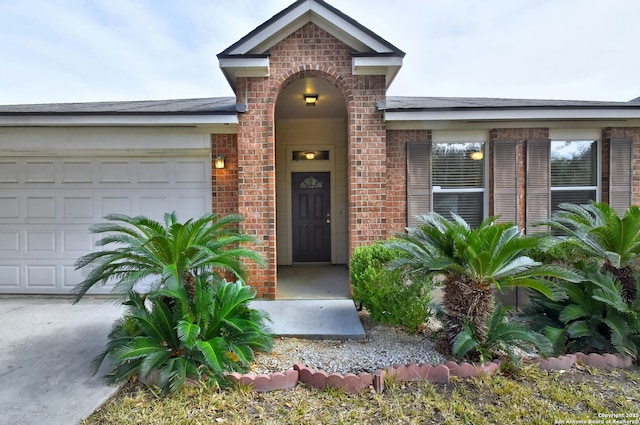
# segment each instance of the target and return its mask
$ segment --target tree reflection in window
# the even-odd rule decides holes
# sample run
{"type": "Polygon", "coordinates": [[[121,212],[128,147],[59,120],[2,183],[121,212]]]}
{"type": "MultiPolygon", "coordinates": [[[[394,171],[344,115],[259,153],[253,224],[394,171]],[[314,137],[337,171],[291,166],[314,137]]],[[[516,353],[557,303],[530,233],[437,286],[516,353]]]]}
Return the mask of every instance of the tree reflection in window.
{"type": "Polygon", "coordinates": [[[299,185],[299,189],[322,189],[323,187],[323,182],[315,177],[313,176],[308,176],[301,181],[299,185]]]}

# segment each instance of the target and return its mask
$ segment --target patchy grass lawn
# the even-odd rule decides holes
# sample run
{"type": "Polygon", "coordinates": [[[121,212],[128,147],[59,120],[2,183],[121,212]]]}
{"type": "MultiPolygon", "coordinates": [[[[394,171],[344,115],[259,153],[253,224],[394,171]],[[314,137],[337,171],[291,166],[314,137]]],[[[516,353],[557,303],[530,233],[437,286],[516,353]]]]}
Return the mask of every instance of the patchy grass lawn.
{"type": "Polygon", "coordinates": [[[300,385],[292,390],[258,394],[241,387],[223,390],[185,388],[178,394],[165,398],[156,397],[150,390],[131,385],[126,386],[109,402],[81,424],[98,424],[171,424],[175,425],[200,424],[471,424],[532,424],[593,423],[640,423],[640,368],[603,370],[580,366],[565,372],[545,372],[529,365],[519,376],[498,376],[475,379],[452,378],[452,382],[445,385],[422,382],[388,382],[383,395],[370,391],[355,395],[333,390],[319,391],[300,385]]]}

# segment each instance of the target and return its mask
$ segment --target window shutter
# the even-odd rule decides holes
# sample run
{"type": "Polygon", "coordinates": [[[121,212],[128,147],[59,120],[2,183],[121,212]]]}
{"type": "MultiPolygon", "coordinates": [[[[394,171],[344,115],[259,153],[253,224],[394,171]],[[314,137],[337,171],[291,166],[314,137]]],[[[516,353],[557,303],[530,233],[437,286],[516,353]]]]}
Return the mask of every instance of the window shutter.
{"type": "Polygon", "coordinates": [[[431,143],[427,142],[407,143],[407,205],[408,217],[407,221],[409,227],[415,227],[418,225],[415,215],[425,214],[431,211],[431,143]]]}
{"type": "Polygon", "coordinates": [[[527,175],[526,186],[527,190],[526,195],[527,202],[526,207],[526,230],[529,234],[549,231],[547,226],[533,226],[537,221],[549,219],[550,213],[550,142],[547,138],[542,140],[527,140],[527,175]]]}
{"type": "Polygon", "coordinates": [[[609,203],[618,214],[623,214],[626,209],[631,205],[632,189],[632,166],[633,152],[632,139],[613,139],[610,141],[609,170],[609,203]]]}
{"type": "Polygon", "coordinates": [[[498,222],[508,222],[517,223],[518,215],[518,188],[519,184],[518,179],[517,146],[516,141],[495,141],[493,147],[493,195],[494,215],[500,216],[498,222]]]}

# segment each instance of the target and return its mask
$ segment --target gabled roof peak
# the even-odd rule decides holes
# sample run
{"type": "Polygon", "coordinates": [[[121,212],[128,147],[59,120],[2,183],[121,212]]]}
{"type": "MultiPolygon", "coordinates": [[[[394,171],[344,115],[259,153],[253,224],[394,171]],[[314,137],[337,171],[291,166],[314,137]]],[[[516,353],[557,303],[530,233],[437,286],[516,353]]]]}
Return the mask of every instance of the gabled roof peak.
{"type": "Polygon", "coordinates": [[[354,75],[358,72],[365,74],[374,70],[378,73],[384,68],[387,76],[387,86],[393,80],[401,65],[405,53],[367,28],[322,0],[298,0],[256,28],[248,34],[230,46],[218,55],[219,63],[228,81],[235,90],[235,77],[256,77],[269,75],[269,49],[308,23],[313,23],[351,48],[358,64],[354,64],[354,75]],[[384,57],[379,64],[369,58],[384,57]]]}
{"type": "Polygon", "coordinates": [[[222,52],[218,56],[257,54],[266,54],[271,47],[307,23],[312,22],[349,46],[355,51],[361,53],[394,53],[402,58],[405,53],[356,21],[322,0],[298,0],[290,6],[278,13],[222,52]]]}

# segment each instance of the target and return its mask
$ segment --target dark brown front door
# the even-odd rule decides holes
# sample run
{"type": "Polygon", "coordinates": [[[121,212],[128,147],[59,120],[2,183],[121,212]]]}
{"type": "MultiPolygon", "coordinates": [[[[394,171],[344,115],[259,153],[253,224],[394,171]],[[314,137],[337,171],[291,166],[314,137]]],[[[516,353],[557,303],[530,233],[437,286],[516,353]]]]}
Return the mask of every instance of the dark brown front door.
{"type": "Polygon", "coordinates": [[[330,231],[331,227],[330,204],[330,172],[309,173],[292,173],[292,214],[293,262],[326,262],[331,261],[331,242],[330,231]]]}

